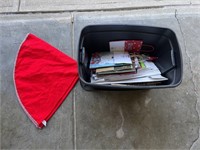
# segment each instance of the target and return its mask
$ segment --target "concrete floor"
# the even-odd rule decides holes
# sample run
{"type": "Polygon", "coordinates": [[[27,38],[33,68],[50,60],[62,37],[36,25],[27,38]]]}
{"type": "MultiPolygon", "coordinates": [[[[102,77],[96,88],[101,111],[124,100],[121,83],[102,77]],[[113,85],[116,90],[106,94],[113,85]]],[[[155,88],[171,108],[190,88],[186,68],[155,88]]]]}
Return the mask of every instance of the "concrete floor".
{"type": "Polygon", "coordinates": [[[18,0],[0,0],[0,12],[17,12],[15,11],[22,12],[34,12],[43,11],[41,12],[48,11],[81,11],[102,10],[112,10],[127,9],[144,8],[159,7],[172,6],[189,5],[187,6],[193,5],[200,4],[200,0],[148,0],[91,0],[72,0],[74,1],[68,0],[18,0]]]}
{"type": "Polygon", "coordinates": [[[200,12],[199,6],[192,6],[188,7],[175,7],[152,9],[125,11],[99,12],[85,12],[33,14],[19,14],[1,15],[0,30],[0,49],[1,53],[0,57],[1,87],[1,148],[4,149],[200,149],[199,133],[200,89],[200,61],[199,63],[200,55],[199,43],[200,37],[200,12]],[[123,92],[109,91],[96,91],[90,92],[84,91],[78,83],[70,94],[55,114],[49,121],[47,126],[41,130],[37,129],[28,118],[17,101],[17,97],[14,88],[12,74],[15,59],[18,48],[27,33],[33,33],[50,43],[65,53],[75,58],[77,55],[77,48],[80,32],[84,26],[93,24],[127,24],[155,26],[171,28],[176,34],[182,51],[184,71],[182,84],[179,87],[171,89],[162,89],[142,91],[127,91],[123,92]]]}

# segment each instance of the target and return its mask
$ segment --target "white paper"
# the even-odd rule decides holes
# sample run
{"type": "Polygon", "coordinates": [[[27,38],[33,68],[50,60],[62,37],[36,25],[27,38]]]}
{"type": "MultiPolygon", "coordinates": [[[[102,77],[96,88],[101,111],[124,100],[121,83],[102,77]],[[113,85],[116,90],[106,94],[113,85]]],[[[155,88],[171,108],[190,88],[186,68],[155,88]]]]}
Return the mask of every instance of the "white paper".
{"type": "Polygon", "coordinates": [[[145,61],[144,63],[146,67],[147,68],[141,69],[139,69],[137,73],[118,74],[114,74],[106,75],[98,77],[96,75],[96,78],[91,78],[91,82],[94,83],[103,84],[120,83],[133,83],[150,82],[161,81],[168,80],[168,79],[162,76],[161,77],[161,73],[154,63],[149,61],[145,61]]]}
{"type": "Polygon", "coordinates": [[[156,75],[156,79],[154,76],[146,77],[137,78],[133,79],[125,80],[110,82],[105,82],[107,81],[103,82],[95,82],[98,84],[116,84],[131,83],[143,83],[152,82],[156,82],[168,80],[168,79],[160,75],[159,74],[159,78],[158,79],[158,75],[156,75]]]}
{"type": "Polygon", "coordinates": [[[125,41],[111,41],[113,42],[109,42],[110,48],[110,50],[111,52],[124,51],[124,49],[125,41]]]}
{"type": "Polygon", "coordinates": [[[113,56],[114,58],[114,63],[117,64],[132,64],[132,62],[130,56],[127,52],[114,52],[113,56]]]}

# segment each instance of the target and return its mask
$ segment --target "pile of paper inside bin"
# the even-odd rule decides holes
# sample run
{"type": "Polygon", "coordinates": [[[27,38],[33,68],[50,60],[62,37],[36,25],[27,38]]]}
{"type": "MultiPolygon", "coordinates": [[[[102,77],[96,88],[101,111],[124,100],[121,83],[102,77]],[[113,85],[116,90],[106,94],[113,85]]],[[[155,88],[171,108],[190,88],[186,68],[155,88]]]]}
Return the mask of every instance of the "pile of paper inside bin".
{"type": "Polygon", "coordinates": [[[89,67],[91,71],[91,83],[102,84],[120,85],[141,84],[150,84],[148,85],[155,84],[159,84],[163,81],[169,80],[166,77],[162,76],[160,71],[154,62],[159,58],[151,55],[154,51],[154,47],[152,45],[144,44],[142,40],[126,40],[124,41],[113,41],[109,42],[110,50],[109,52],[96,52],[92,54],[90,61],[89,67]]]}

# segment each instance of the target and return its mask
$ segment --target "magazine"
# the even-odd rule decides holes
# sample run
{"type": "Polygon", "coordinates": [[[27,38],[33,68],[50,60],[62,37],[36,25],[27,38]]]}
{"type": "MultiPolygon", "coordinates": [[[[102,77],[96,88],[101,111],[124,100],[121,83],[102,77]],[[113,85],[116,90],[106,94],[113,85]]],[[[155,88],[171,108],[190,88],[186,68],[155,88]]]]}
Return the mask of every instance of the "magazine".
{"type": "Polygon", "coordinates": [[[107,67],[121,66],[126,65],[131,65],[132,63],[130,56],[128,52],[95,52],[97,53],[93,53],[91,59],[89,68],[92,69],[107,67]]]}
{"type": "Polygon", "coordinates": [[[91,77],[91,82],[94,83],[102,84],[119,83],[132,83],[147,82],[160,81],[164,81],[168,79],[162,76],[161,77],[161,73],[154,63],[150,61],[144,61],[145,68],[138,69],[137,73],[129,73],[115,74],[103,75],[93,74],[91,77]]]}

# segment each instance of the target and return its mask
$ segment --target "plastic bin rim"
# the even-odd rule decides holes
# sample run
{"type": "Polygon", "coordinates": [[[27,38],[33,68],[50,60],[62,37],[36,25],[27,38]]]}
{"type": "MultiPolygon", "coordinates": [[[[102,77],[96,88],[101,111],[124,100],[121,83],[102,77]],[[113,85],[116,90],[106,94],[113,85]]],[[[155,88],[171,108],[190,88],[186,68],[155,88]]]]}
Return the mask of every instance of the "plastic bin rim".
{"type": "MultiPolygon", "coordinates": [[[[114,27],[112,26],[117,27],[126,27],[130,28],[132,27],[141,28],[146,27],[144,28],[154,29],[152,28],[156,29],[165,30],[171,31],[174,35],[175,34],[174,30],[170,28],[165,27],[153,26],[140,25],[134,24],[136,25],[124,24],[100,24],[96,25],[87,25],[82,28],[81,33],[80,35],[90,33],[95,32],[97,31],[88,31],[87,32],[88,28],[103,27],[112,27],[112,28],[108,30],[106,29],[107,31],[111,30],[111,31],[115,31],[117,29],[111,29],[114,27]]],[[[80,37],[82,37],[81,35],[80,37]]]]}

